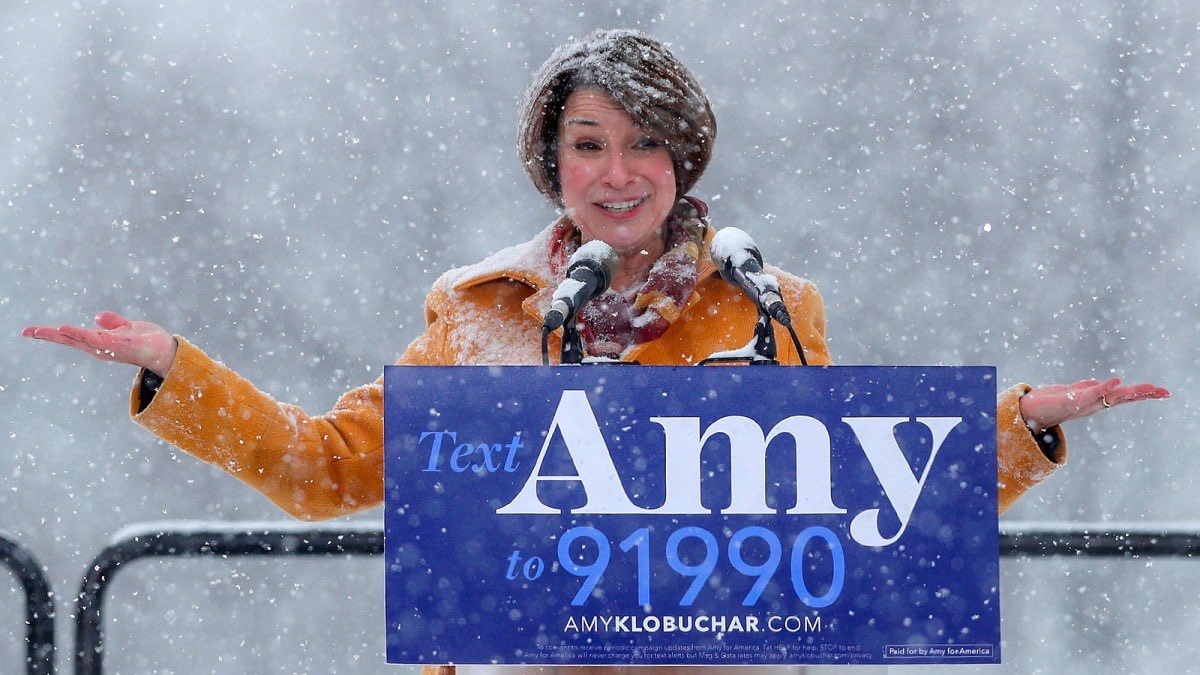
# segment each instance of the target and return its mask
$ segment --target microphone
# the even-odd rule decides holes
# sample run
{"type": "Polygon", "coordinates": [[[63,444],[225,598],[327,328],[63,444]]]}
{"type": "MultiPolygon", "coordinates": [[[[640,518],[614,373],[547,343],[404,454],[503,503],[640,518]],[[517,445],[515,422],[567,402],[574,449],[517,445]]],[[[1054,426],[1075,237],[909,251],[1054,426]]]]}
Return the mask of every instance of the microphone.
{"type": "Polygon", "coordinates": [[[781,296],[778,280],[774,276],[764,272],[761,253],[748,234],[738,228],[726,227],[716,233],[711,243],[711,256],[726,281],[739,287],[770,316],[784,326],[791,327],[791,318],[781,296]]]}
{"type": "Polygon", "coordinates": [[[618,264],[618,256],[611,246],[599,240],[594,240],[582,245],[569,259],[566,278],[553,293],[551,307],[544,317],[543,326],[544,332],[552,331],[562,326],[583,304],[604,292],[610,285],[618,264]]]}

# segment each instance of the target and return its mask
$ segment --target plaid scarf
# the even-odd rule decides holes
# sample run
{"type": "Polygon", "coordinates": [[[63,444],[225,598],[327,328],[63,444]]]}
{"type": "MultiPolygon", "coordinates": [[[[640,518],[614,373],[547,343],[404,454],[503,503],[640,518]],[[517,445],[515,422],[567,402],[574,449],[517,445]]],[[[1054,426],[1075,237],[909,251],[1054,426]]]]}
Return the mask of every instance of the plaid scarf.
{"type": "MultiPolygon", "coordinates": [[[[609,290],[586,304],[575,317],[589,356],[616,358],[633,345],[651,341],[663,335],[681,313],[696,284],[698,261],[707,224],[708,205],[695,197],[684,196],[673,208],[667,219],[666,251],[654,264],[645,283],[641,287],[625,292],[609,290]]],[[[580,233],[569,218],[563,217],[556,225],[550,239],[549,256],[550,268],[557,279],[565,278],[569,259],[581,244],[580,233]]]]}

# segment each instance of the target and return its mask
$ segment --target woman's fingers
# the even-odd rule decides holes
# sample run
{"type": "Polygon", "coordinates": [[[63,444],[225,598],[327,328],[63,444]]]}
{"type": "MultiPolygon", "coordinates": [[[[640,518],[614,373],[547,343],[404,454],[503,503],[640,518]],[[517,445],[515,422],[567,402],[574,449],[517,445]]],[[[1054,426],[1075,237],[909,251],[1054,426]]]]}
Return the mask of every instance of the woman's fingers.
{"type": "Polygon", "coordinates": [[[1107,402],[1112,406],[1143,400],[1163,399],[1171,397],[1168,389],[1147,383],[1135,385],[1128,385],[1114,390],[1107,395],[1107,402]]]}
{"type": "Polygon", "coordinates": [[[46,326],[32,326],[25,328],[22,332],[23,336],[69,346],[73,346],[74,340],[62,334],[57,328],[46,326]]]}
{"type": "Polygon", "coordinates": [[[128,337],[108,331],[101,331],[66,325],[55,327],[46,326],[31,326],[22,331],[23,336],[51,342],[80,350],[102,360],[115,361],[126,361],[133,347],[132,340],[128,337]]]}
{"type": "Polygon", "coordinates": [[[22,331],[23,336],[50,342],[73,348],[91,355],[98,359],[110,361],[117,360],[117,355],[109,349],[89,341],[81,340],[52,327],[30,327],[22,331]]]}
{"type": "MultiPolygon", "coordinates": [[[[25,327],[21,333],[23,337],[29,337],[43,339],[52,332],[66,333],[78,336],[80,331],[86,331],[97,332],[95,330],[69,325],[62,325],[58,327],[39,325],[25,327]]],[[[133,322],[119,314],[111,311],[102,311],[95,316],[94,320],[96,325],[101,329],[108,331],[133,328],[133,322]]]]}

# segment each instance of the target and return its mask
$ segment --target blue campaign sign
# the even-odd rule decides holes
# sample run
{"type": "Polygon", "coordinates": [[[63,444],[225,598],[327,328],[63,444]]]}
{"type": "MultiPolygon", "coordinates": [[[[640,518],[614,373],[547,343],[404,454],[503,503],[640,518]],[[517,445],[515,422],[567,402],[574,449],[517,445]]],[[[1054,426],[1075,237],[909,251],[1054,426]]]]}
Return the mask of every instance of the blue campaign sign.
{"type": "Polygon", "coordinates": [[[671,367],[595,365],[569,367],[388,367],[385,374],[387,655],[390,663],[553,664],[999,663],[999,626],[995,372],[992,367],[671,367]]]}

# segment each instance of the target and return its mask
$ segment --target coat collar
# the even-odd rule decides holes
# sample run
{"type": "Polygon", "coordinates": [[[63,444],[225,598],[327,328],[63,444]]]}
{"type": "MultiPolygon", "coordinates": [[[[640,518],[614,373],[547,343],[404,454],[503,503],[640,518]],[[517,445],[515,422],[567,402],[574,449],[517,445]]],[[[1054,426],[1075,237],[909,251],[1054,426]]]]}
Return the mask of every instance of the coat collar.
{"type": "MultiPolygon", "coordinates": [[[[549,309],[554,291],[560,280],[553,277],[549,267],[548,256],[550,235],[559,221],[554,222],[529,241],[502,250],[476,264],[458,270],[459,276],[452,284],[453,291],[461,291],[490,282],[502,279],[518,282],[530,287],[534,292],[521,303],[526,314],[540,321],[549,309]]],[[[705,231],[697,272],[696,287],[689,298],[685,310],[700,300],[699,293],[700,283],[718,271],[709,254],[715,229],[710,225],[705,231]]],[[[643,345],[636,345],[631,348],[629,356],[633,356],[643,345]]],[[[561,336],[561,328],[555,332],[561,336]]]]}

